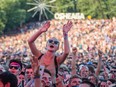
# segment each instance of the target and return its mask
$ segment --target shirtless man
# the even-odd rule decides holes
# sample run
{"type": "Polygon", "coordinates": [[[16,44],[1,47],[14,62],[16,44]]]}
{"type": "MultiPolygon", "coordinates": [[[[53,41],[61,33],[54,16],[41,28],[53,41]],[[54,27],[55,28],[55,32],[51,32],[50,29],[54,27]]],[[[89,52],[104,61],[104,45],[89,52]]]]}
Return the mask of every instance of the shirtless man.
{"type": "Polygon", "coordinates": [[[55,85],[56,75],[56,67],[54,61],[55,57],[56,59],[56,61],[58,66],[62,64],[65,60],[68,55],[70,50],[69,47],[68,37],[68,33],[72,26],[72,22],[70,21],[67,22],[67,23],[63,25],[63,29],[64,43],[64,51],[61,55],[57,56],[56,57],[55,53],[59,48],[59,42],[55,37],[51,38],[47,41],[46,48],[47,49],[46,53],[45,53],[42,55],[41,51],[37,49],[37,48],[34,42],[41,34],[47,31],[50,26],[50,22],[47,22],[39,29],[38,30],[30,39],[29,37],[28,43],[33,55],[37,57],[38,59],[39,57],[39,61],[40,65],[44,65],[46,69],[47,69],[51,72],[52,76],[52,80],[55,85]],[[40,58],[41,56],[41,60],[40,58]]]}

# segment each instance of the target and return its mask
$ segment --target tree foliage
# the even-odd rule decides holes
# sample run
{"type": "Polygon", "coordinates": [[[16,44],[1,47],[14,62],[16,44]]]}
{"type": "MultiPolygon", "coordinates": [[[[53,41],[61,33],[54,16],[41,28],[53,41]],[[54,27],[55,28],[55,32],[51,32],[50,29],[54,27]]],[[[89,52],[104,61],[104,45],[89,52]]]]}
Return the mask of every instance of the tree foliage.
{"type": "MultiPolygon", "coordinates": [[[[54,8],[50,8],[50,9],[53,13],[60,12],[65,12],[63,13],[70,12],[77,12],[84,13],[85,17],[89,16],[88,15],[92,16],[92,18],[109,18],[116,17],[116,0],[57,0],[53,3],[50,3],[54,6],[55,6],[54,8]]],[[[26,11],[32,7],[32,6],[27,5],[27,1],[28,3],[30,2],[34,2],[34,0],[0,0],[0,33],[4,30],[8,31],[17,28],[15,27],[19,27],[22,23],[26,23],[30,21],[32,21],[32,19],[37,21],[38,17],[37,15],[33,18],[31,17],[33,13],[34,12],[28,12],[26,11]]],[[[48,13],[48,17],[51,19],[54,16],[48,13]]]]}

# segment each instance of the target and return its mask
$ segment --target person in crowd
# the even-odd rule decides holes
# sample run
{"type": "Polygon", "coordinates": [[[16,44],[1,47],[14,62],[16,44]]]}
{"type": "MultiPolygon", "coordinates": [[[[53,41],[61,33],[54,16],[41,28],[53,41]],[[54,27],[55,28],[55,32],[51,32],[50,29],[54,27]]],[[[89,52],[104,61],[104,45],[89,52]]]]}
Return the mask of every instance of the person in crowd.
{"type": "Polygon", "coordinates": [[[7,71],[0,74],[0,87],[17,87],[18,83],[17,77],[13,74],[7,71]]]}
{"type": "Polygon", "coordinates": [[[25,76],[25,72],[21,71],[21,72],[18,76],[18,87],[23,87],[24,86],[25,76]]]}
{"type": "Polygon", "coordinates": [[[101,80],[99,84],[98,83],[98,87],[108,87],[107,80],[101,80]]]}
{"type": "MultiPolygon", "coordinates": [[[[115,37],[116,37],[115,31],[116,21],[109,20],[105,19],[101,20],[70,20],[74,23],[73,24],[73,29],[67,28],[71,31],[67,33],[64,32],[65,29],[61,29],[63,25],[64,27],[68,26],[72,26],[70,22],[66,24],[64,23],[68,20],[58,20],[52,19],[54,20],[50,20],[50,24],[49,22],[44,24],[40,29],[36,29],[36,28],[26,31],[25,30],[25,34],[20,34],[13,36],[7,36],[7,35],[0,37],[0,64],[1,64],[0,69],[0,74],[6,71],[7,67],[1,67],[3,65],[7,66],[6,65],[7,61],[17,59],[26,64],[30,64],[29,56],[30,52],[30,47],[32,52],[36,57],[40,57],[36,60],[39,61],[40,65],[44,65],[48,72],[50,71],[51,75],[47,73],[48,74],[42,75],[46,78],[49,78],[49,82],[43,80],[45,79],[38,76],[40,75],[33,74],[35,78],[31,78],[25,86],[24,83],[28,80],[26,79],[23,80],[24,77],[21,74],[20,68],[20,64],[14,63],[12,63],[10,67],[8,69],[10,71],[16,75],[18,79],[18,87],[34,87],[35,80],[37,82],[36,87],[40,87],[39,82],[40,80],[41,85],[44,86],[50,86],[65,87],[71,85],[72,86],[76,86],[77,81],[75,80],[79,79],[81,80],[85,77],[89,79],[89,82],[93,83],[96,87],[98,86],[103,87],[101,86],[115,87],[116,85],[115,81],[116,79],[116,61],[115,63],[116,57],[116,41],[115,37]],[[65,42],[69,39],[69,47],[75,47],[70,49],[74,50],[68,54],[68,44],[63,42],[65,42]],[[81,78],[74,78],[74,79],[70,85],[70,79],[74,76],[77,76],[81,78]],[[104,53],[100,57],[98,49],[104,53]],[[60,64],[66,65],[66,67],[62,69],[60,64]],[[30,38],[28,37],[33,33],[35,34],[30,38]],[[63,30],[63,33],[64,38],[62,38],[62,30],[63,30]],[[59,76],[55,79],[55,75],[59,76]],[[62,56],[65,54],[67,54],[65,57],[62,56]],[[59,39],[60,41],[60,45],[58,40],[56,40],[59,39]],[[50,37],[58,37],[56,38],[52,38],[50,37]],[[49,54],[53,52],[53,55],[49,54]],[[45,45],[46,41],[47,39],[47,45],[46,43],[45,45]],[[68,70],[65,68],[68,67],[68,70]],[[28,41],[27,43],[27,39],[29,39],[28,41]],[[72,84],[73,82],[74,80],[74,84],[72,84]],[[60,53],[61,51],[61,54],[57,54],[60,53]],[[66,57],[68,55],[67,59],[66,57]],[[64,63],[66,62],[67,64],[64,63]],[[59,69],[56,68],[58,67],[59,69]]],[[[26,75],[26,77],[30,77],[31,73],[30,73],[26,75]]],[[[25,70],[23,67],[22,71],[24,72],[25,70]]]]}
{"type": "Polygon", "coordinates": [[[27,65],[25,69],[25,84],[29,82],[33,77],[33,73],[32,66],[31,65],[27,65]]]}
{"type": "Polygon", "coordinates": [[[80,85],[78,86],[81,87],[94,87],[96,86],[87,79],[85,77],[84,79],[80,85]]]}
{"type": "Polygon", "coordinates": [[[111,86],[112,84],[116,84],[116,80],[114,79],[108,79],[107,82],[108,86],[111,86]]]}
{"type": "Polygon", "coordinates": [[[69,83],[68,87],[75,87],[80,85],[82,81],[80,77],[81,76],[76,75],[75,75],[71,76],[71,78],[69,79],[69,83]]]}
{"type": "Polygon", "coordinates": [[[61,64],[58,71],[59,78],[57,79],[62,79],[62,82],[66,85],[70,84],[69,83],[69,80],[71,76],[70,71],[66,65],[65,64],[61,64]]]}
{"type": "Polygon", "coordinates": [[[72,22],[70,21],[67,22],[67,23],[63,25],[63,34],[64,38],[63,36],[64,40],[64,53],[63,51],[62,55],[56,56],[55,54],[59,47],[60,42],[59,44],[59,42],[55,37],[51,38],[47,41],[46,48],[46,53],[42,54],[40,50],[38,50],[34,42],[35,42],[35,40],[39,37],[40,37],[41,34],[47,31],[50,26],[50,22],[47,22],[39,29],[38,30],[30,39],[29,37],[28,43],[31,50],[34,56],[36,56],[40,61],[39,60],[40,64],[40,65],[44,65],[46,69],[50,70],[50,71],[52,75],[52,80],[55,85],[55,77],[57,77],[58,67],[59,65],[63,63],[68,55],[70,50],[69,49],[68,37],[68,33],[72,26],[72,22]]]}
{"type": "Polygon", "coordinates": [[[98,79],[95,74],[90,74],[88,78],[91,83],[92,83],[97,87],[98,83],[98,79]]]}
{"type": "MultiPolygon", "coordinates": [[[[41,71],[39,63],[38,63],[38,59],[35,56],[32,57],[32,59],[31,59],[31,64],[32,64],[33,73],[34,73],[34,87],[54,87],[53,81],[52,80],[51,74],[49,70],[45,69],[41,71]],[[40,71],[42,72],[40,73],[40,71]],[[41,74],[42,73],[42,74],[41,74]]],[[[29,86],[25,86],[25,87],[30,87],[30,85],[29,86]]],[[[32,83],[33,84],[33,83],[32,83]]]]}
{"type": "MultiPolygon", "coordinates": [[[[78,68],[79,72],[79,73],[81,77],[82,78],[88,78],[89,74],[94,73],[97,77],[99,74],[100,70],[102,61],[101,60],[102,53],[100,50],[98,56],[99,54],[99,58],[98,63],[96,71],[92,72],[90,71],[88,66],[86,66],[88,65],[83,63],[79,65],[79,70],[78,68]]],[[[75,47],[75,51],[73,47],[72,54],[72,74],[76,74],[77,70],[76,65],[76,61],[80,60],[79,59],[76,54],[77,54],[77,50],[75,47]]]]}
{"type": "Polygon", "coordinates": [[[22,69],[22,62],[20,60],[16,59],[13,59],[9,61],[8,69],[9,68],[8,70],[12,73],[17,76],[19,75],[22,69]]]}

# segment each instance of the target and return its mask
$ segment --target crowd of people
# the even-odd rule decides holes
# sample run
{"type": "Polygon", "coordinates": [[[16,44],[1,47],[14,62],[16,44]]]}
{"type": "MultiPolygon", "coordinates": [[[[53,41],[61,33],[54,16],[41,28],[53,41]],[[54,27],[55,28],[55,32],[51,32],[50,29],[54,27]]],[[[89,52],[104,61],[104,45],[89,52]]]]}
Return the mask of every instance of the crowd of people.
{"type": "Polygon", "coordinates": [[[98,20],[94,19],[87,20],[89,19],[83,20],[56,20],[54,19],[52,20],[34,24],[29,27],[25,26],[22,28],[19,34],[15,35],[8,36],[4,36],[0,37],[0,72],[1,72],[0,76],[0,80],[3,84],[2,85],[9,87],[64,87],[116,87],[116,18],[112,18],[114,19],[102,19],[98,20]],[[5,82],[4,77],[10,75],[12,75],[11,79],[7,79],[5,82]],[[12,85],[12,81],[17,84],[16,86],[12,85]]]}

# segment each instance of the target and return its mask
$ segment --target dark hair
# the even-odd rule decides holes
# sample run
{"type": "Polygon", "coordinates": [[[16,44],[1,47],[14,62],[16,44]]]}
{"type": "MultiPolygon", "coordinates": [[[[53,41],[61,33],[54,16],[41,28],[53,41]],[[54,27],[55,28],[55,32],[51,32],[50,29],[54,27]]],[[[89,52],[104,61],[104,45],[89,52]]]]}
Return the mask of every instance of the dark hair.
{"type": "Polygon", "coordinates": [[[95,85],[86,78],[82,78],[82,83],[80,84],[87,84],[91,87],[95,87],[95,85]]]}
{"type": "Polygon", "coordinates": [[[9,82],[10,83],[10,87],[17,87],[18,82],[17,77],[13,74],[7,71],[8,72],[4,72],[0,74],[0,81],[5,85],[9,82]]]}
{"type": "Polygon", "coordinates": [[[18,63],[19,64],[21,69],[22,69],[22,62],[18,59],[12,59],[11,61],[10,59],[9,65],[9,67],[11,63],[14,62],[18,63]]]}
{"type": "Polygon", "coordinates": [[[89,71],[93,73],[95,73],[94,67],[92,65],[88,65],[89,71]]]}
{"type": "Polygon", "coordinates": [[[115,79],[109,79],[107,80],[113,83],[115,83],[116,81],[115,79]]]}
{"type": "Polygon", "coordinates": [[[81,79],[80,76],[76,75],[72,75],[74,76],[71,76],[69,80],[69,85],[71,83],[72,79],[77,78],[81,79]]]}
{"type": "Polygon", "coordinates": [[[98,78],[95,74],[91,74],[88,76],[94,76],[95,78],[96,84],[98,84],[98,78]]]}
{"type": "Polygon", "coordinates": [[[99,81],[101,81],[99,84],[98,82],[98,87],[100,87],[101,83],[103,82],[107,82],[108,81],[103,79],[99,81]]]}
{"type": "Polygon", "coordinates": [[[33,67],[31,65],[27,65],[25,69],[31,69],[33,67]]]}
{"type": "Polygon", "coordinates": [[[22,71],[19,75],[25,75],[25,72],[22,71]]]}
{"type": "Polygon", "coordinates": [[[49,74],[51,77],[51,73],[48,69],[44,69],[44,72],[49,74]]]}

